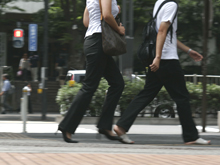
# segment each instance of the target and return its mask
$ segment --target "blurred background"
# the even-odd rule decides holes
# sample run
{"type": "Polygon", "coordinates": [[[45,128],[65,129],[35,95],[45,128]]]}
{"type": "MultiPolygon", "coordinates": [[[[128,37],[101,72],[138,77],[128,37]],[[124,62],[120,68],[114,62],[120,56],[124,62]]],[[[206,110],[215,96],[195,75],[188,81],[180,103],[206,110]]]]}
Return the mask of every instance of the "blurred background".
{"type": "MultiPolygon", "coordinates": [[[[34,112],[41,112],[42,97],[37,93],[37,89],[42,85],[45,89],[45,81],[47,81],[47,92],[48,112],[59,112],[59,107],[55,101],[58,89],[63,85],[66,75],[69,70],[85,70],[85,57],[83,51],[83,47],[84,37],[86,30],[82,23],[84,10],[86,5],[86,0],[0,0],[0,66],[3,67],[3,72],[9,73],[12,81],[16,87],[16,92],[14,110],[18,109],[21,95],[21,89],[23,85],[18,73],[19,69],[19,63],[24,54],[27,53],[29,58],[35,55],[38,55],[37,68],[37,78],[38,82],[32,82],[33,92],[32,96],[34,112]],[[46,67],[46,73],[41,68],[46,67]],[[61,72],[58,67],[62,68],[61,72]]],[[[142,32],[143,28],[150,18],[156,0],[118,0],[118,4],[120,5],[122,10],[120,15],[122,22],[126,29],[126,37],[128,45],[128,54],[115,58],[123,74],[128,75],[133,74],[140,75],[144,75],[144,69],[141,63],[137,58],[137,50],[142,41],[142,32]]],[[[178,0],[179,7],[178,20],[178,39],[188,46],[203,54],[204,50],[204,37],[205,10],[204,1],[198,0],[178,0]]],[[[207,58],[207,70],[206,74],[218,76],[220,73],[220,17],[220,0],[209,0],[208,15],[208,36],[207,41],[208,45],[207,58]]],[[[181,64],[185,73],[190,75],[197,74],[202,75],[202,62],[196,63],[192,61],[186,53],[179,52],[181,64]]],[[[30,75],[29,81],[33,80],[30,75]]],[[[193,78],[189,81],[193,82],[193,78]]]]}
{"type": "MultiPolygon", "coordinates": [[[[65,60],[65,67],[67,68],[84,69],[85,63],[84,61],[83,46],[84,37],[86,29],[82,24],[83,14],[86,2],[86,0],[55,0],[49,1],[48,18],[48,78],[51,79],[56,76],[54,70],[56,61],[59,56],[63,56],[65,60]]],[[[17,71],[19,61],[25,51],[31,56],[31,52],[28,49],[28,39],[29,35],[28,28],[28,24],[38,24],[38,43],[36,52],[40,58],[39,63],[40,61],[39,67],[42,65],[44,45],[43,41],[44,33],[44,27],[45,5],[43,0],[1,0],[0,5],[0,39],[1,47],[5,47],[4,51],[1,48],[1,65],[12,66],[15,74],[17,71]],[[21,48],[17,48],[13,47],[13,30],[17,28],[24,29],[24,46],[21,48]]],[[[203,29],[204,10],[203,1],[193,0],[179,0],[178,27],[177,35],[180,40],[191,47],[202,53],[203,29]]],[[[144,26],[149,19],[153,9],[154,4],[156,0],[133,0],[133,27],[131,35],[127,26],[127,35],[133,36],[133,50],[131,53],[133,57],[133,72],[142,73],[143,69],[136,56],[137,50],[142,40],[141,37],[142,31],[144,26]]],[[[220,46],[220,21],[220,0],[213,0],[210,7],[209,32],[209,43],[208,74],[220,74],[220,66],[218,65],[220,61],[219,50],[220,46]]],[[[201,74],[201,65],[195,63],[188,59],[188,55],[179,53],[182,64],[186,74],[201,74]]],[[[122,7],[122,16],[124,11],[123,7],[122,0],[118,0],[119,5],[122,7]]],[[[126,13],[129,16],[130,11],[127,6],[126,13]]],[[[127,0],[126,4],[130,2],[127,0]]],[[[123,24],[127,24],[124,21],[123,24]]]]}

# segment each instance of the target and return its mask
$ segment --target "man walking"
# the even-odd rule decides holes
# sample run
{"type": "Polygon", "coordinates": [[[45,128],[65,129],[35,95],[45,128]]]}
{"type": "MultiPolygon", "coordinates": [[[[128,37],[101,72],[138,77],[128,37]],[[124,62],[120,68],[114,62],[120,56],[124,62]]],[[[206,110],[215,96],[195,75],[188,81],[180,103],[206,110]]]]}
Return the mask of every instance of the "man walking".
{"type": "Polygon", "coordinates": [[[4,83],[2,89],[2,93],[1,91],[0,96],[3,96],[3,103],[4,111],[1,112],[1,114],[6,114],[7,109],[8,110],[12,110],[11,106],[9,105],[8,105],[7,101],[8,103],[9,91],[11,87],[11,84],[9,80],[9,78],[7,74],[5,74],[2,76],[4,83]]]}
{"type": "Polygon", "coordinates": [[[36,55],[31,56],[30,59],[30,63],[31,71],[32,81],[33,81],[37,82],[38,80],[38,55],[34,54],[36,55]]]}
{"type": "MultiPolygon", "coordinates": [[[[163,86],[165,87],[171,97],[176,103],[180,122],[182,126],[182,136],[185,144],[210,144],[210,142],[203,139],[199,138],[198,132],[192,118],[189,100],[189,94],[186,88],[185,82],[184,75],[179,62],[179,58],[177,52],[177,48],[187,53],[193,60],[197,61],[201,61],[203,57],[197,52],[184,45],[184,44],[177,40],[176,32],[177,30],[177,19],[175,17],[178,7],[177,3],[173,2],[168,2],[163,5],[157,16],[156,23],[156,28],[158,32],[156,44],[156,56],[152,64],[148,67],[150,68],[146,78],[146,83],[143,90],[135,97],[128,107],[124,112],[120,119],[117,123],[114,129],[117,134],[122,138],[121,142],[124,143],[131,144],[135,141],[130,140],[126,134],[126,133],[130,128],[140,111],[150,103],[158,93],[163,86]],[[173,29],[167,34],[168,30],[171,24],[173,29]],[[173,19],[174,20],[173,25],[172,23],[173,19]]],[[[165,0],[159,0],[155,3],[153,15],[155,15],[159,7],[165,0]]]]}

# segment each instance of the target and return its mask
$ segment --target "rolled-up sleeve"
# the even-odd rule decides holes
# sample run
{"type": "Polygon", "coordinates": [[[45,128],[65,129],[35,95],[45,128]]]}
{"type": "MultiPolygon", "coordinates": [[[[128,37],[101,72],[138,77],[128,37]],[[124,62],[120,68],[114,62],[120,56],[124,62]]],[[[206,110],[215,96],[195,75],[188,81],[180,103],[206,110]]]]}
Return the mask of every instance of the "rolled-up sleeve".
{"type": "Polygon", "coordinates": [[[6,90],[5,83],[2,88],[2,91],[5,92],[6,90]]]}

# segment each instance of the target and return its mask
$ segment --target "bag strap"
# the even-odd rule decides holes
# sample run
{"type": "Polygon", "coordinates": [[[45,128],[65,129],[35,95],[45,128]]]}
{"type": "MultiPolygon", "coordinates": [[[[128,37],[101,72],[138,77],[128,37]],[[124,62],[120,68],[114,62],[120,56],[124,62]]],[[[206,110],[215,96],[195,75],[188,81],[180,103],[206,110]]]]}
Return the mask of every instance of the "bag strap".
{"type": "Polygon", "coordinates": [[[177,16],[178,10],[178,4],[176,2],[177,6],[177,9],[173,20],[169,28],[168,29],[168,33],[170,30],[171,34],[171,42],[172,44],[173,31],[173,24],[177,16]]]}
{"type": "Polygon", "coordinates": [[[154,18],[155,20],[159,12],[164,5],[169,2],[173,2],[177,4],[177,9],[174,17],[169,28],[168,29],[167,34],[168,34],[170,30],[171,34],[171,42],[172,44],[173,30],[173,26],[172,26],[177,16],[178,10],[178,3],[176,1],[172,0],[165,0],[159,7],[154,17],[153,16],[153,20],[154,18]]]}
{"type": "MultiPolygon", "coordinates": [[[[100,19],[102,22],[103,18],[101,5],[101,0],[99,0],[99,3],[101,15],[100,19]]],[[[118,18],[119,22],[119,23],[116,21],[119,27],[120,23],[120,20],[118,16],[118,15],[114,18],[117,20],[118,18]]]]}
{"type": "Polygon", "coordinates": [[[102,13],[101,0],[99,0],[99,3],[101,15],[100,20],[104,19],[103,18],[102,13]]]}
{"type": "MultiPolygon", "coordinates": [[[[169,2],[173,2],[177,3],[173,0],[164,0],[166,1],[162,2],[157,11],[154,17],[153,17],[155,20],[159,12],[164,5],[169,2]]],[[[178,9],[177,8],[177,10],[178,10],[178,9]]],[[[176,12],[176,14],[177,14],[177,13],[176,12]]],[[[175,17],[176,17],[176,16],[175,15],[175,17]]]]}

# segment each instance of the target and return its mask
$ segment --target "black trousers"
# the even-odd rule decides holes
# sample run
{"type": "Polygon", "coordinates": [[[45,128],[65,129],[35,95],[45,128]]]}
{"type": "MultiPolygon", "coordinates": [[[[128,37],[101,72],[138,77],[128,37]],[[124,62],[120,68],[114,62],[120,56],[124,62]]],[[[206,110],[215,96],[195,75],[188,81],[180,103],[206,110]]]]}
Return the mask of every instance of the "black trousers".
{"type": "Polygon", "coordinates": [[[110,86],[108,90],[107,95],[102,108],[102,112],[99,120],[97,126],[98,128],[103,129],[112,130],[113,119],[116,106],[124,88],[124,81],[121,74],[112,57],[108,55],[104,54],[102,47],[102,38],[101,33],[96,33],[86,38],[84,44],[84,52],[86,56],[86,73],[82,88],[80,90],[74,99],[65,117],[58,126],[62,129],[73,134],[78,126],[91,100],[93,95],[97,88],[102,77],[104,76],[110,86]]]}
{"type": "Polygon", "coordinates": [[[193,141],[198,139],[198,132],[195,126],[194,122],[192,118],[189,100],[189,94],[185,84],[184,75],[178,60],[161,60],[160,67],[157,72],[153,72],[149,71],[146,78],[146,82],[144,88],[133,100],[126,109],[117,123],[117,125],[123,128],[128,131],[132,125],[140,111],[144,109],[156,96],[162,87],[164,86],[173,100],[177,103],[177,109],[181,125],[182,125],[183,138],[185,142],[193,141]]]}
{"type": "Polygon", "coordinates": [[[27,81],[28,79],[28,70],[24,68],[23,70],[22,68],[22,79],[23,81],[27,81]]]}
{"type": "Polygon", "coordinates": [[[9,94],[8,91],[5,91],[3,95],[3,103],[4,111],[3,112],[10,110],[12,110],[12,108],[8,103],[9,98],[9,94]]]}

